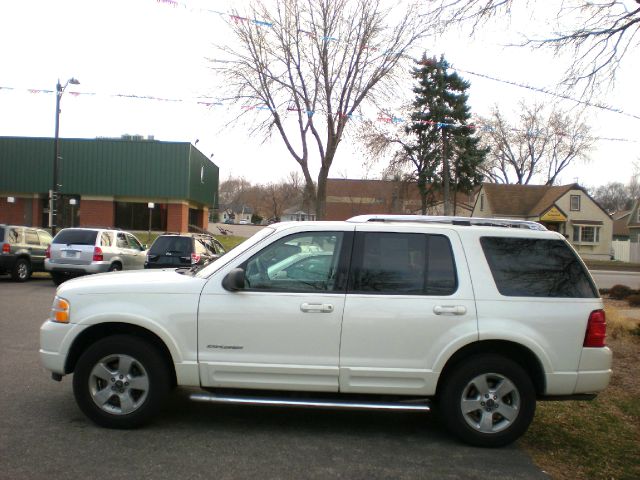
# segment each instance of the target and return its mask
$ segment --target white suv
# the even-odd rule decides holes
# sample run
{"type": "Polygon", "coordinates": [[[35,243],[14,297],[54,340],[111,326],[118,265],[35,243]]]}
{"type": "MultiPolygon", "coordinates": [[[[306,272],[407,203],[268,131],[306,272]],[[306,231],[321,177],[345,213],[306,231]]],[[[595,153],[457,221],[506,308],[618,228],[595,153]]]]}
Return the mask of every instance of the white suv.
{"type": "Polygon", "coordinates": [[[609,384],[611,352],[605,345],[605,318],[601,299],[584,264],[562,236],[535,223],[482,219],[405,216],[362,216],[343,222],[294,222],[269,225],[224,256],[201,269],[149,271],[91,276],[59,287],[50,316],[41,329],[41,359],[55,380],[73,372],[74,394],[81,409],[95,424],[126,429],[144,424],[156,413],[173,385],[202,387],[191,399],[206,402],[426,411],[435,403],[450,430],[466,442],[482,446],[504,446],[523,434],[532,420],[537,399],[569,398],[590,399],[609,384]]]}

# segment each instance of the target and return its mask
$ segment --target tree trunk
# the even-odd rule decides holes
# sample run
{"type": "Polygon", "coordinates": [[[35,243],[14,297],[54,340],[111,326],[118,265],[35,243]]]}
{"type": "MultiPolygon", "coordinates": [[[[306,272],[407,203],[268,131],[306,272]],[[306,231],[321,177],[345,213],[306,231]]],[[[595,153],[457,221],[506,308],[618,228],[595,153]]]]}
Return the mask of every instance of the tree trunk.
{"type": "Polygon", "coordinates": [[[445,127],[441,127],[442,141],[442,151],[443,173],[443,195],[444,215],[448,216],[452,215],[451,210],[450,187],[450,169],[449,163],[447,158],[446,141],[446,134],[444,128],[445,127]]]}

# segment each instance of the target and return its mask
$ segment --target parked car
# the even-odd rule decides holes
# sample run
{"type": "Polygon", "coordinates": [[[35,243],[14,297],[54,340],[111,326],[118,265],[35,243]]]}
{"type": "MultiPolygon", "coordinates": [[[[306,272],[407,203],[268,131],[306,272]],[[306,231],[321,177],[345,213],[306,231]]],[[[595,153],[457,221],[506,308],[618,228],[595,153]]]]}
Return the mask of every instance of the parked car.
{"type": "Polygon", "coordinates": [[[148,269],[153,268],[169,268],[190,267],[196,265],[204,265],[218,258],[226,252],[221,243],[211,235],[203,234],[168,234],[157,236],[148,252],[144,267],[148,269]]]}
{"type": "Polygon", "coordinates": [[[32,272],[44,271],[45,252],[52,239],[51,235],[45,230],[30,227],[11,225],[0,225],[0,274],[9,273],[14,281],[22,282],[28,280],[31,276],[32,272]]]}
{"type": "Polygon", "coordinates": [[[435,404],[449,430],[469,444],[486,447],[504,446],[522,436],[533,419],[537,401],[559,399],[589,400],[606,387],[611,377],[611,350],[605,346],[606,324],[603,303],[585,265],[564,237],[534,222],[470,218],[376,215],[355,217],[345,222],[291,222],[265,227],[220,259],[201,268],[125,273],[66,284],[58,288],[49,319],[42,325],[40,357],[56,381],[73,372],[73,390],[80,409],[96,424],[113,428],[135,428],[147,422],[159,411],[173,384],[202,390],[190,395],[191,400],[212,403],[427,412],[435,404]],[[290,256],[293,262],[318,257],[291,275],[282,275],[290,256]],[[305,245],[318,246],[325,255],[300,249],[305,245]]]}
{"type": "Polygon", "coordinates": [[[245,219],[241,219],[239,222],[240,225],[248,225],[252,223],[249,220],[245,219]]]}
{"type": "Polygon", "coordinates": [[[131,233],[119,230],[95,228],[66,228],[57,233],[46,253],[45,266],[46,270],[50,272],[55,284],[59,285],[70,278],[88,274],[125,270],[143,269],[146,256],[146,247],[131,233]]]}

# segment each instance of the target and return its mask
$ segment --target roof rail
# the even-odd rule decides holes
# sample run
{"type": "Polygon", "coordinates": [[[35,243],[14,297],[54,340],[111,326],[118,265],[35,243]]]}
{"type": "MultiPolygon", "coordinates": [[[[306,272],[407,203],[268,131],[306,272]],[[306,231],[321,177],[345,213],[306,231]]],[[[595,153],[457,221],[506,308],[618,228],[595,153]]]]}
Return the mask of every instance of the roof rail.
{"type": "Polygon", "coordinates": [[[522,220],[495,218],[447,216],[411,215],[394,215],[377,214],[373,215],[363,215],[355,216],[347,220],[349,222],[359,223],[374,222],[395,222],[440,223],[465,226],[492,226],[508,228],[520,228],[532,230],[547,231],[546,227],[538,222],[522,220]]]}

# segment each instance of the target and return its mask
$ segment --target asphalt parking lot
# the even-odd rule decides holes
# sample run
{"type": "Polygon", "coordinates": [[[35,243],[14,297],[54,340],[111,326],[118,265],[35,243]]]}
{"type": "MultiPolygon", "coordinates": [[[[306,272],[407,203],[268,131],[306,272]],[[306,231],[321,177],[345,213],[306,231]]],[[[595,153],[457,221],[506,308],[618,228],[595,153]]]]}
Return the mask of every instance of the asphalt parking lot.
{"type": "Polygon", "coordinates": [[[464,446],[453,439],[438,425],[434,415],[406,413],[346,412],[205,405],[190,402],[185,389],[177,389],[160,418],[148,427],[133,432],[102,429],[91,424],[76,407],[68,376],[60,383],[52,381],[38,360],[39,328],[48,313],[55,290],[49,278],[38,278],[23,284],[12,283],[7,276],[0,276],[0,412],[0,478],[13,479],[161,478],[182,479],[241,479],[245,478],[312,479],[338,478],[351,479],[403,478],[466,479],[547,479],[546,475],[533,465],[529,457],[515,446],[499,449],[483,449],[464,446]]]}

